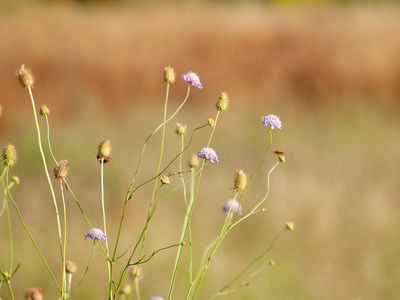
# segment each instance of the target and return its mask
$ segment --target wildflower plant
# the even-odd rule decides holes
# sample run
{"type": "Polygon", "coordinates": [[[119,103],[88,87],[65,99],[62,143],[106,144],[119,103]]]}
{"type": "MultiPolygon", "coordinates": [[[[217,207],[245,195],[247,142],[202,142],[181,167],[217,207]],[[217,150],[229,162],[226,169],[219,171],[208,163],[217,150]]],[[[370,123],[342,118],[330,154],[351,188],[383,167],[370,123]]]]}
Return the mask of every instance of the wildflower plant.
{"type": "MultiPolygon", "coordinates": [[[[3,150],[0,172],[3,195],[0,218],[5,218],[8,224],[10,257],[8,269],[0,270],[0,292],[2,285],[6,286],[11,299],[15,299],[11,280],[20,267],[14,265],[12,221],[10,211],[10,202],[16,211],[18,218],[35,248],[39,258],[50,275],[60,299],[72,299],[78,289],[82,289],[96,250],[100,252],[104,263],[107,267],[106,277],[108,282],[107,299],[131,299],[134,292],[134,298],[141,299],[139,280],[147,280],[143,275],[143,268],[147,262],[157,258],[157,252],[176,250],[175,260],[171,269],[169,286],[164,289],[164,295],[147,297],[147,299],[182,299],[182,296],[173,296],[178,273],[183,272],[180,261],[188,259],[185,282],[187,289],[184,299],[195,299],[202,285],[203,280],[215,254],[228,233],[250,217],[266,210],[262,206],[269,195],[271,174],[285,159],[282,151],[274,151],[278,156],[277,162],[267,173],[267,187],[264,195],[253,208],[249,208],[245,200],[246,192],[262,170],[272,145],[272,132],[274,128],[282,129],[281,119],[272,113],[262,117],[262,124],[269,127],[269,143],[257,169],[251,177],[241,167],[236,170],[232,189],[235,196],[229,196],[227,201],[221,200],[221,219],[225,216],[219,232],[209,245],[202,250],[204,256],[198,265],[193,258],[193,247],[191,221],[201,185],[203,169],[220,161],[217,152],[211,147],[221,112],[225,112],[230,104],[228,94],[224,92],[219,95],[216,104],[216,116],[191,130],[188,125],[176,122],[175,131],[180,141],[180,149],[171,157],[165,158],[166,137],[167,125],[173,120],[189,98],[191,87],[203,88],[199,75],[191,71],[180,77],[188,83],[187,92],[180,105],[172,114],[168,115],[169,87],[176,82],[176,71],[170,66],[165,68],[163,77],[166,85],[163,118],[161,122],[147,138],[138,157],[138,163],[132,170],[132,177],[124,199],[121,199],[122,208],[121,217],[117,221],[117,230],[108,232],[104,188],[106,184],[104,174],[107,170],[108,162],[112,162],[111,155],[112,145],[110,139],[104,139],[99,143],[96,158],[99,163],[101,198],[97,205],[102,209],[102,224],[90,220],[85,212],[88,208],[84,206],[67,181],[70,169],[75,170],[76,166],[70,166],[68,160],[57,160],[50,143],[50,110],[46,105],[37,110],[32,91],[35,79],[31,70],[22,65],[16,74],[21,85],[28,90],[32,106],[40,153],[49,188],[49,193],[54,206],[54,215],[57,225],[58,247],[60,263],[60,268],[51,267],[24,220],[27,212],[21,211],[10,190],[20,182],[18,176],[10,176],[11,168],[17,161],[17,151],[14,145],[8,144],[3,150]],[[159,203],[172,194],[181,198],[183,210],[181,234],[178,240],[146,255],[150,226],[159,203]],[[68,245],[66,200],[67,196],[75,203],[87,225],[87,231],[81,233],[82,239],[92,241],[92,253],[83,269],[70,260],[68,249],[76,245],[68,245]],[[132,246],[122,250],[120,244],[125,226],[126,214],[128,205],[136,205],[131,200],[135,198],[137,191],[146,187],[151,191],[148,203],[147,215],[140,234],[131,240],[132,246]],[[161,132],[160,146],[157,165],[152,177],[137,183],[142,168],[148,142],[157,132],[161,132]],[[46,119],[47,147],[54,165],[52,180],[48,170],[47,159],[43,150],[38,114],[46,119]],[[201,130],[210,130],[208,142],[201,145],[195,142],[196,133],[201,130]],[[197,154],[187,153],[190,146],[198,148],[197,154]],[[59,186],[59,193],[52,187],[55,181],[59,186]],[[62,207],[60,212],[58,198],[61,198],[62,207]],[[85,270],[83,274],[78,274],[77,269],[85,270]],[[118,265],[123,265],[122,269],[115,270],[118,265]],[[73,283],[73,277],[78,280],[73,283]],[[190,255],[183,255],[184,251],[190,255]]],[[[246,286],[245,281],[239,283],[247,272],[269,253],[276,241],[284,232],[294,230],[293,222],[287,222],[282,231],[276,235],[270,246],[254,259],[250,260],[244,270],[238,270],[238,275],[216,292],[211,298],[234,292],[237,288],[246,286]]],[[[43,288],[26,288],[26,299],[43,299],[44,294],[43,288]]],[[[245,279],[247,280],[274,264],[270,263],[261,267],[245,279]]],[[[162,293],[161,287],[159,291],[151,291],[153,295],[162,293]]]]}

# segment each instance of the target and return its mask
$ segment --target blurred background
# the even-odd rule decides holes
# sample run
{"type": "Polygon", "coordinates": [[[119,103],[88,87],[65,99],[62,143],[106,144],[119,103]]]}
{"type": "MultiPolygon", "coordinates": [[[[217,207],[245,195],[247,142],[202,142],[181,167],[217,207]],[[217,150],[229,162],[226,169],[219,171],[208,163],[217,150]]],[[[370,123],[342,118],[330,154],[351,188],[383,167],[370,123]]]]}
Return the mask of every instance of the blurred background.
{"type": "MultiPolygon", "coordinates": [[[[284,150],[287,160],[272,173],[270,195],[264,206],[268,211],[252,217],[231,231],[212,262],[198,295],[198,299],[208,299],[226,284],[254,258],[265,250],[287,221],[294,221],[295,231],[284,234],[271,251],[252,271],[274,259],[276,265],[251,278],[252,285],[220,299],[397,299],[400,292],[400,236],[399,141],[400,53],[400,8],[397,2],[363,1],[63,1],[1,0],[0,5],[0,141],[3,146],[11,142],[18,148],[19,160],[10,174],[19,176],[22,183],[11,190],[33,235],[58,277],[61,273],[54,208],[42,166],[28,91],[20,86],[14,72],[23,64],[31,68],[36,78],[34,93],[37,109],[44,104],[50,108],[50,132],[53,149],[58,160],[69,159],[71,169],[68,180],[93,225],[102,228],[99,164],[95,158],[98,143],[106,137],[113,142],[113,161],[105,166],[106,198],[109,241],[113,245],[125,195],[131,181],[144,140],[161,122],[166,87],[162,77],[164,68],[171,64],[179,76],[191,70],[199,74],[205,89],[192,88],[188,103],[167,127],[167,141],[164,159],[165,164],[179,151],[180,142],[174,131],[176,122],[186,123],[190,131],[216,116],[215,103],[220,92],[228,92],[231,100],[230,109],[221,115],[212,145],[220,156],[220,163],[206,165],[192,222],[194,258],[198,263],[205,247],[216,237],[223,222],[222,205],[233,196],[232,188],[235,170],[241,167],[253,176],[268,144],[268,130],[260,125],[261,116],[271,113],[280,115],[283,125],[282,130],[274,130],[272,150],[284,150]]],[[[21,264],[12,282],[16,299],[22,299],[28,287],[43,287],[46,299],[56,299],[58,293],[12,207],[14,246],[14,265],[21,264]]],[[[145,254],[179,242],[184,210],[182,194],[178,192],[160,202],[151,224],[145,254]]],[[[82,238],[88,227],[72,198],[67,195],[68,235],[67,258],[79,263],[73,286],[83,275],[93,243],[82,238]]],[[[143,300],[157,294],[166,298],[176,251],[171,249],[159,253],[143,267],[144,278],[139,282],[143,300]]],[[[120,248],[121,252],[135,242],[144,225],[151,190],[149,186],[139,191],[129,204],[120,248]]],[[[107,266],[97,251],[85,282],[75,295],[75,299],[106,299],[107,266]]],[[[244,197],[243,208],[246,214],[265,195],[267,172],[277,159],[271,154],[262,172],[244,197]]],[[[147,148],[138,182],[154,176],[159,150],[160,135],[155,135],[147,148]]],[[[6,270],[9,265],[8,230],[4,215],[0,220],[0,270],[6,270]]],[[[186,95],[187,83],[180,79],[170,89],[169,113],[173,112],[186,95]]],[[[173,299],[183,299],[188,285],[186,278],[187,263],[183,262],[173,299]]],[[[199,133],[184,159],[207,143],[210,127],[199,133]]],[[[6,287],[1,286],[1,299],[10,299],[6,287]]],[[[45,138],[45,119],[38,118],[45,138]]],[[[121,269],[123,263],[116,263],[115,271],[121,269]]]]}

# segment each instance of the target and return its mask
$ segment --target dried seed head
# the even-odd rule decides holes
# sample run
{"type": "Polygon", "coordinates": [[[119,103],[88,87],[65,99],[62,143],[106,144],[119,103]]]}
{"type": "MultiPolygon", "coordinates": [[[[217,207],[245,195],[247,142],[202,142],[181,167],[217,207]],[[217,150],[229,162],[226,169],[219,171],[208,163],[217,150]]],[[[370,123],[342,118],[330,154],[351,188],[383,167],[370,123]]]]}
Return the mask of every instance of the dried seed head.
{"type": "Polygon", "coordinates": [[[169,66],[165,68],[164,73],[164,81],[168,83],[174,83],[176,78],[176,74],[174,70],[171,66],[169,66]]]}
{"type": "Polygon", "coordinates": [[[229,105],[229,98],[227,93],[223,92],[219,95],[217,102],[216,103],[216,107],[218,111],[226,111],[229,105]]]}
{"type": "Polygon", "coordinates": [[[130,267],[129,268],[128,273],[131,280],[141,280],[143,277],[142,268],[135,265],[130,267]]]}
{"type": "Polygon", "coordinates": [[[39,288],[30,288],[26,291],[25,298],[27,300],[43,300],[44,296],[44,294],[43,289],[39,288]]]}
{"type": "Polygon", "coordinates": [[[160,179],[160,180],[163,185],[168,185],[170,184],[170,180],[168,176],[162,176],[160,179]]]}
{"type": "Polygon", "coordinates": [[[73,276],[77,270],[77,264],[69,260],[67,260],[65,264],[65,269],[67,274],[72,274],[73,276]]]}
{"type": "Polygon", "coordinates": [[[33,87],[34,81],[34,77],[32,72],[29,68],[25,68],[25,64],[21,65],[20,69],[16,71],[16,75],[19,81],[23,87],[33,87]]]}
{"type": "Polygon", "coordinates": [[[236,171],[234,185],[234,189],[238,191],[244,192],[247,186],[248,180],[248,175],[242,170],[244,169],[239,169],[236,171]]]}
{"type": "Polygon", "coordinates": [[[5,165],[13,166],[17,160],[17,152],[15,146],[11,144],[8,144],[3,150],[3,160],[2,160],[5,165]]]}
{"type": "Polygon", "coordinates": [[[40,115],[49,115],[50,111],[50,109],[45,105],[43,105],[39,110],[40,115]]]}
{"type": "Polygon", "coordinates": [[[199,161],[197,156],[196,154],[192,154],[189,160],[189,165],[190,169],[197,169],[199,165],[199,161]]]}
{"type": "Polygon", "coordinates": [[[97,158],[101,163],[103,157],[104,163],[105,163],[109,162],[111,158],[110,157],[111,152],[112,148],[112,145],[110,140],[106,139],[106,140],[101,141],[98,147],[98,151],[97,158]]]}
{"type": "Polygon", "coordinates": [[[55,179],[62,180],[60,179],[64,179],[67,177],[69,169],[69,164],[67,160],[63,160],[59,162],[58,166],[54,167],[53,171],[55,179]]]}

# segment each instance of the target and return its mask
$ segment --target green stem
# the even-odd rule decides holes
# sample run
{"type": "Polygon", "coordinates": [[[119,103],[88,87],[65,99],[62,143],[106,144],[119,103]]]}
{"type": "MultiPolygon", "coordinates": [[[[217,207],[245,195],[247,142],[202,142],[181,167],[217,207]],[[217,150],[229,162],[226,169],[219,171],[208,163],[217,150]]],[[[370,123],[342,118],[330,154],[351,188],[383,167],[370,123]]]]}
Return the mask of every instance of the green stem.
{"type": "Polygon", "coordinates": [[[66,272],[65,266],[66,254],[66,243],[67,229],[66,210],[65,199],[63,189],[62,180],[59,180],[60,189],[62,198],[64,219],[64,239],[63,246],[62,265],[62,282],[61,295],[61,299],[64,299],[65,288],[66,272]]]}
{"type": "Polygon", "coordinates": [[[58,208],[54,191],[51,181],[50,176],[48,172],[47,165],[42,146],[40,130],[38,122],[35,104],[32,91],[30,86],[28,86],[28,90],[30,95],[31,102],[33,110],[36,127],[37,131],[38,141],[40,151],[44,167],[47,179],[52,196],[53,202],[55,209],[57,222],[60,248],[61,255],[61,257],[63,252],[62,237],[60,220],[58,208]]]}

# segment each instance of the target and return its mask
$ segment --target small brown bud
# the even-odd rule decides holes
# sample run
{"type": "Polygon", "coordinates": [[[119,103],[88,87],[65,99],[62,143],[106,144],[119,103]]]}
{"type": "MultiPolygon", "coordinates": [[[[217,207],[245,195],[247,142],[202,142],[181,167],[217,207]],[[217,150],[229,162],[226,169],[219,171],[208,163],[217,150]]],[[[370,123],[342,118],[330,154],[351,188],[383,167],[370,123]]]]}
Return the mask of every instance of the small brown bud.
{"type": "Polygon", "coordinates": [[[26,292],[25,296],[25,300],[43,300],[44,296],[44,294],[43,289],[39,288],[29,288],[26,292]]]}
{"type": "Polygon", "coordinates": [[[17,70],[16,75],[19,81],[23,87],[33,87],[34,81],[34,77],[32,72],[29,68],[25,68],[25,67],[24,63],[20,68],[21,69],[17,70]]]}
{"type": "Polygon", "coordinates": [[[60,179],[64,179],[67,177],[69,169],[69,164],[67,160],[63,160],[59,162],[58,166],[54,167],[53,171],[55,179],[62,180],[60,179]]]}
{"type": "Polygon", "coordinates": [[[170,184],[170,180],[168,176],[162,176],[160,179],[160,180],[163,185],[168,185],[170,184]]]}
{"type": "Polygon", "coordinates": [[[103,157],[104,164],[110,161],[111,160],[110,156],[112,148],[112,145],[110,140],[106,139],[106,140],[101,141],[98,147],[98,151],[97,158],[99,162],[101,162],[103,157]]]}
{"type": "Polygon", "coordinates": [[[65,264],[65,269],[67,274],[72,274],[73,276],[77,270],[77,264],[69,260],[67,260],[65,264]]]}

